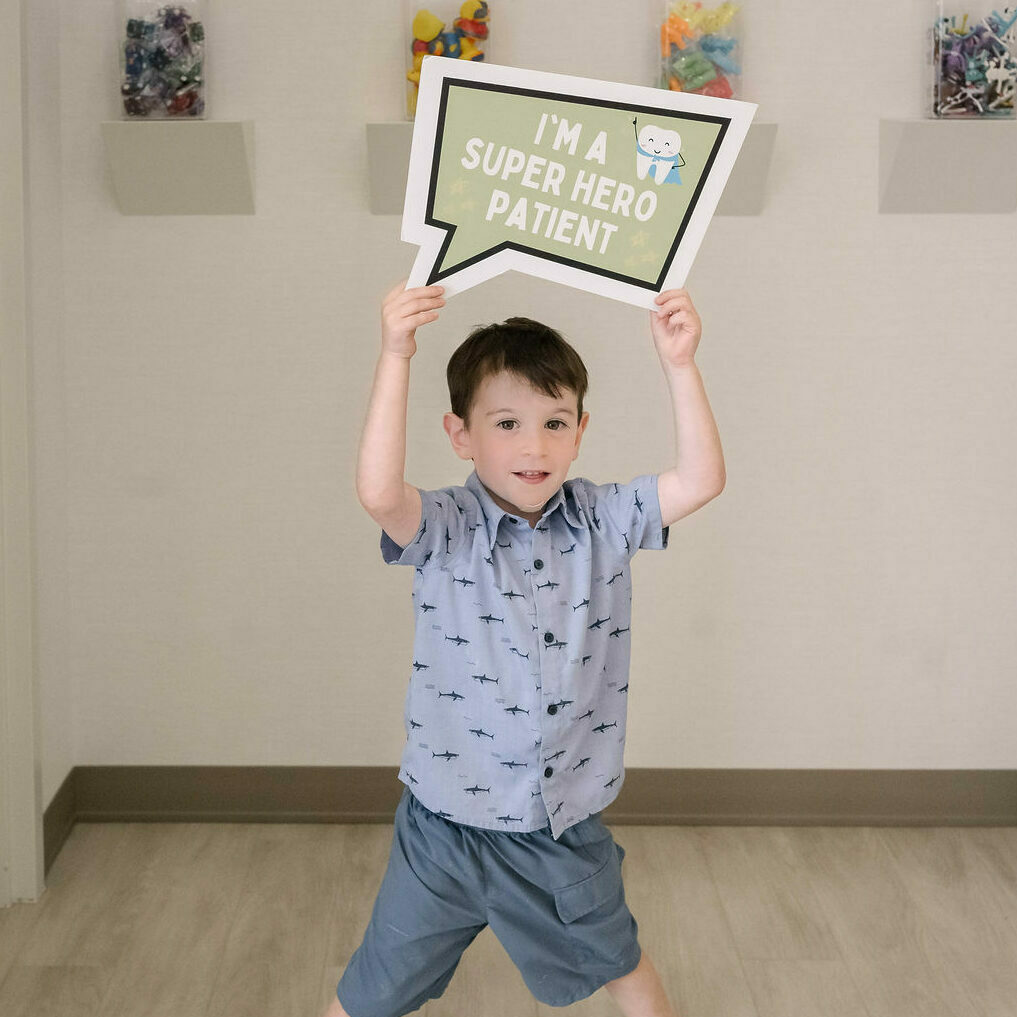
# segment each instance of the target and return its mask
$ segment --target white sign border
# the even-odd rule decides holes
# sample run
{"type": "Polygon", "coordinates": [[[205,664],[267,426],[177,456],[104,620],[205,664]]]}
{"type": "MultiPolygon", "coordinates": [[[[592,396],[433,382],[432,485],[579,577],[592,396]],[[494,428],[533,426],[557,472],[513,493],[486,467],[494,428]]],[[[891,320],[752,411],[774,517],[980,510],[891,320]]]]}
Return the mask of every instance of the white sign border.
{"type": "Polygon", "coordinates": [[[422,63],[402,222],[401,239],[420,246],[406,288],[426,285],[449,231],[426,222],[440,100],[445,77],[449,77],[556,93],[564,98],[597,99],[724,117],[729,122],[678,249],[659,291],[634,285],[514,249],[502,250],[439,280],[448,298],[511,269],[653,310],[658,292],[683,286],[755,113],[758,104],[695,94],[438,56],[426,56],[422,63]]]}

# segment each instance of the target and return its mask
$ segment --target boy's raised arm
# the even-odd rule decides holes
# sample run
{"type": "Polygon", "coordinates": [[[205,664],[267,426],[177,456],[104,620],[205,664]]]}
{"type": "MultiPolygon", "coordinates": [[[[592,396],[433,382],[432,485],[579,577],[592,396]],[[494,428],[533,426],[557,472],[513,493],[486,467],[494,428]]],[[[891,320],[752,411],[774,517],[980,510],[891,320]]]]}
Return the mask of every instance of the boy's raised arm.
{"type": "Polygon", "coordinates": [[[429,286],[405,290],[405,279],[385,297],[382,306],[382,346],[375,372],[373,386],[358,455],[356,489],[361,504],[370,509],[383,510],[394,508],[403,503],[405,484],[405,449],[410,360],[416,351],[415,332],[418,327],[437,318],[438,308],[444,305],[443,286],[429,286]]]}

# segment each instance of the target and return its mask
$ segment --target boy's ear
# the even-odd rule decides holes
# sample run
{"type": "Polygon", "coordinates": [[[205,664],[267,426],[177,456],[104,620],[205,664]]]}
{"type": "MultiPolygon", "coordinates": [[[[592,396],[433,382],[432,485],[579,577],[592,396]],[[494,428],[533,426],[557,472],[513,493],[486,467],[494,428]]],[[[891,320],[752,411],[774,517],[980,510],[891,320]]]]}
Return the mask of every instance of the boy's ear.
{"type": "Polygon", "coordinates": [[[462,419],[453,413],[449,412],[444,414],[443,425],[455,452],[461,459],[472,460],[473,456],[470,450],[469,437],[462,419]]]}

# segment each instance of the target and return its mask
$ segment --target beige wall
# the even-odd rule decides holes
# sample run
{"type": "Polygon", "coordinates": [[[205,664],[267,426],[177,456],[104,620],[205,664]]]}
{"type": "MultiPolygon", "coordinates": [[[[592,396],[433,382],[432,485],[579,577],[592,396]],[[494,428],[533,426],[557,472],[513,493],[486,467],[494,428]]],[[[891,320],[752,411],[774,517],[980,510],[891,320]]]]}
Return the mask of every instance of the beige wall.
{"type": "MultiPolygon", "coordinates": [[[[118,116],[114,4],[92,0],[35,0],[29,7],[33,372],[40,682],[44,717],[44,804],[75,764],[397,765],[404,740],[402,709],[412,651],[411,571],[382,565],[378,529],[355,501],[355,457],[377,351],[379,298],[412,264],[396,218],[368,213],[364,122],[402,116],[400,2],[211,2],[207,99],[210,118],[255,120],[257,216],[125,217],[116,211],[98,123],[118,116]]],[[[705,323],[698,360],[722,435],[729,483],[720,498],[672,528],[669,550],[637,555],[627,765],[656,767],[1007,768],[1017,765],[1013,521],[1017,514],[1012,286],[1017,240],[1015,216],[878,216],[878,118],[921,116],[926,3],[833,5],[746,2],[746,97],[780,127],[765,214],[714,220],[687,283],[705,323]]],[[[574,473],[605,483],[673,465],[672,408],[642,310],[511,273],[453,299],[437,324],[419,331],[408,415],[407,480],[424,488],[462,483],[468,472],[443,433],[445,361],[470,326],[522,312],[562,328],[591,370],[590,423],[574,473]]],[[[655,2],[495,0],[495,61],[645,84],[654,82],[655,2]]]]}

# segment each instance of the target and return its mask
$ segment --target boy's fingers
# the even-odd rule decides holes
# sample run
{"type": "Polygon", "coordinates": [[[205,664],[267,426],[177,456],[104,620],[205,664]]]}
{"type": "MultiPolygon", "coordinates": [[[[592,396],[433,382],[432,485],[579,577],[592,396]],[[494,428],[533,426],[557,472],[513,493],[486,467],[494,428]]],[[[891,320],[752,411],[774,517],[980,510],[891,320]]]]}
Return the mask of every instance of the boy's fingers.
{"type": "Polygon", "coordinates": [[[405,291],[408,297],[424,297],[439,296],[444,293],[444,287],[437,285],[417,287],[405,291]]]}
{"type": "Polygon", "coordinates": [[[420,326],[436,319],[438,316],[438,311],[422,311],[406,319],[405,324],[415,329],[420,326]]]}
{"type": "Polygon", "coordinates": [[[383,306],[393,305],[400,308],[400,313],[405,313],[403,305],[408,305],[414,301],[426,298],[440,296],[444,291],[444,287],[438,286],[416,287],[408,290],[404,287],[408,279],[404,279],[389,291],[383,299],[383,306]]]}
{"type": "Polygon", "coordinates": [[[404,291],[398,298],[399,302],[407,306],[409,306],[417,302],[431,300],[441,298],[443,294],[443,287],[420,287],[404,291]]]}
{"type": "Polygon", "coordinates": [[[420,297],[411,299],[404,304],[401,309],[401,314],[405,317],[423,310],[436,308],[444,305],[445,301],[442,297],[438,296],[432,297],[420,297]]]}
{"type": "Polygon", "coordinates": [[[670,301],[660,307],[658,313],[673,313],[679,310],[685,310],[689,309],[688,301],[678,298],[670,301]]]}

